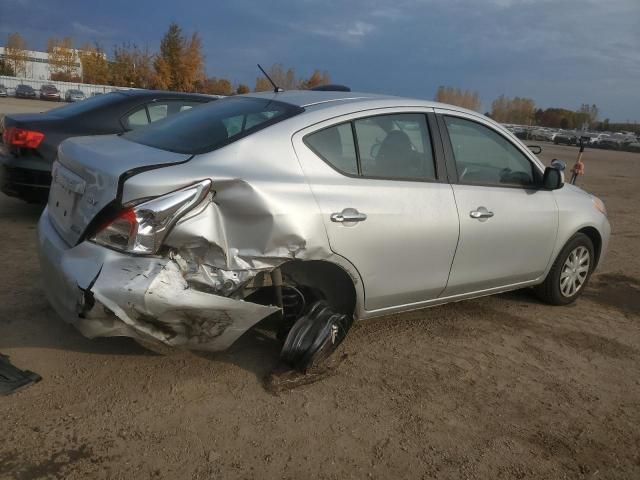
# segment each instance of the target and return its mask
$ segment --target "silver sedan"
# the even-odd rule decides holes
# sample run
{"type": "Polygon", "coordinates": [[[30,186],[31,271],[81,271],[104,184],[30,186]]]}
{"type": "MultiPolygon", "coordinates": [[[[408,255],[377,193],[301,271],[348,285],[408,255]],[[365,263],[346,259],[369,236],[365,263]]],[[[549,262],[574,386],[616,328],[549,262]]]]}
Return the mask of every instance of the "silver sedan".
{"type": "Polygon", "coordinates": [[[353,321],[533,286],[542,300],[557,306],[576,301],[605,252],[611,231],[602,201],[565,181],[559,164],[546,168],[515,136],[485,116],[456,107],[419,100],[346,92],[290,91],[239,96],[204,105],[125,135],[73,138],[60,144],[48,205],[39,222],[39,245],[45,291],[55,310],[89,337],[121,335],[177,347],[215,351],[224,349],[267,316],[278,315],[283,360],[303,371],[325,359],[345,337],[353,321]]]}

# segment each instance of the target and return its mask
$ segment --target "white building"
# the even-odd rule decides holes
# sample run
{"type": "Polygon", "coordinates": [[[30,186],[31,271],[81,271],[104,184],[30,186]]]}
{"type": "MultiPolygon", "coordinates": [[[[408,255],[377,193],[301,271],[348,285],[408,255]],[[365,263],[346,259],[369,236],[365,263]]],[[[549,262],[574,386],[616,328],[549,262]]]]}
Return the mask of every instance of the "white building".
{"type": "MultiPolygon", "coordinates": [[[[24,73],[24,77],[36,80],[50,80],[51,71],[47,52],[33,51],[27,51],[26,71],[24,73]]],[[[77,69],[77,73],[80,78],[82,78],[82,68],[81,64],[78,60],[76,64],[77,69]]],[[[0,46],[0,59],[5,59],[5,47],[0,46]]]]}

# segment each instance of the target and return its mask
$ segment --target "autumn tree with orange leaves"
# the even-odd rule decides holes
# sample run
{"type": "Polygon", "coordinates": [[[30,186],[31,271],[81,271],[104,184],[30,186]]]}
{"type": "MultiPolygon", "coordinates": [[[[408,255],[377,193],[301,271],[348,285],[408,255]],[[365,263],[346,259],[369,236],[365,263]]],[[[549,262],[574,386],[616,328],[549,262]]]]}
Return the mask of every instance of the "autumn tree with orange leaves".
{"type": "Polygon", "coordinates": [[[101,46],[96,42],[94,45],[86,44],[78,53],[82,67],[82,81],[85,83],[96,84],[100,84],[104,85],[108,83],[110,79],[110,73],[109,64],[105,53],[101,46]]]}
{"type": "MultiPolygon", "coordinates": [[[[293,68],[286,69],[282,64],[273,64],[267,71],[269,76],[277,86],[285,90],[302,89],[310,89],[321,85],[325,85],[331,82],[328,72],[322,72],[317,69],[307,78],[298,78],[293,68]]],[[[262,75],[257,77],[254,90],[255,92],[273,90],[273,85],[262,75]]]]}
{"type": "Polygon", "coordinates": [[[5,56],[4,61],[7,67],[14,75],[21,76],[26,76],[26,67],[28,55],[27,50],[27,45],[25,39],[18,33],[14,32],[8,34],[7,41],[5,48],[5,56]]]}
{"type": "Polygon", "coordinates": [[[52,80],[69,81],[80,81],[79,70],[78,56],[73,46],[73,42],[71,38],[67,37],[60,39],[53,37],[48,40],[47,50],[50,72],[50,76],[52,80]]]}
{"type": "Polygon", "coordinates": [[[179,91],[193,91],[204,78],[204,60],[202,52],[202,44],[198,33],[194,32],[190,38],[185,38],[180,27],[176,23],[172,23],[161,41],[160,50],[154,61],[154,66],[157,77],[157,86],[161,88],[179,91]]]}

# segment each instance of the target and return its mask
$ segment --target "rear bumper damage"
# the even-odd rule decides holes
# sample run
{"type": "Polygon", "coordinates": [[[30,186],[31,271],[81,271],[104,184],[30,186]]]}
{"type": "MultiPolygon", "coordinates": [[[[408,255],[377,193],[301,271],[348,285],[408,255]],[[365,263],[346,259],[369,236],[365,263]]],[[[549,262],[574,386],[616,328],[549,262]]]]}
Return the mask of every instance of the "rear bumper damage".
{"type": "Polygon", "coordinates": [[[278,311],[279,307],[248,302],[234,296],[239,284],[255,280],[283,261],[261,265],[258,269],[238,272],[207,268],[206,273],[189,271],[190,263],[178,255],[159,257],[145,257],[123,254],[89,242],[84,242],[71,248],[64,242],[52,226],[46,209],[40,220],[38,229],[40,258],[43,275],[43,286],[48,299],[60,316],[90,338],[105,336],[126,336],[173,346],[197,350],[218,351],[226,349],[245,332],[261,320],[278,311]]]}

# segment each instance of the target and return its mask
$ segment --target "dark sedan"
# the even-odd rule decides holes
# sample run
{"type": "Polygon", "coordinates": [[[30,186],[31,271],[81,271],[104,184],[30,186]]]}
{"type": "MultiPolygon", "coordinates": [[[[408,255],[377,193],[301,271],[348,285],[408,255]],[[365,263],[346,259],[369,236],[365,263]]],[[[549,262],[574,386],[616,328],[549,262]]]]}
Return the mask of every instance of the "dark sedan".
{"type": "Polygon", "coordinates": [[[36,92],[31,86],[23,84],[20,84],[16,86],[15,91],[15,97],[20,98],[26,98],[35,99],[36,97],[36,92]]]}
{"type": "Polygon", "coordinates": [[[0,124],[0,131],[2,138],[0,145],[0,190],[8,195],[20,198],[29,202],[46,202],[51,181],[51,167],[57,153],[58,145],[66,138],[80,136],[122,133],[140,127],[201,104],[218,99],[214,96],[174,92],[141,90],[129,90],[114,92],[57,108],[44,113],[12,114],[6,115],[0,124]]]}
{"type": "Polygon", "coordinates": [[[59,90],[53,85],[43,85],[40,90],[39,98],[42,100],[61,101],[61,94],[59,90]]]}

